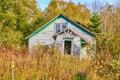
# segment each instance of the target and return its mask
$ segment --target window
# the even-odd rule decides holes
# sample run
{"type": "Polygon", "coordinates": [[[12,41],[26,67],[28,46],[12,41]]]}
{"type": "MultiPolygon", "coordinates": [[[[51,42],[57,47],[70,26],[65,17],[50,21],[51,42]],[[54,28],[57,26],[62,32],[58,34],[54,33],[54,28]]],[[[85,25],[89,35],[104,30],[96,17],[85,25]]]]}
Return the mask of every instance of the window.
{"type": "Polygon", "coordinates": [[[56,33],[61,31],[61,27],[59,26],[61,26],[58,22],[56,25],[56,33]]]}
{"type": "Polygon", "coordinates": [[[62,25],[62,29],[63,31],[66,27],[67,29],[67,23],[63,23],[62,25]]]}
{"type": "Polygon", "coordinates": [[[65,29],[67,28],[67,23],[56,23],[55,26],[55,31],[56,33],[60,32],[65,29]]]}

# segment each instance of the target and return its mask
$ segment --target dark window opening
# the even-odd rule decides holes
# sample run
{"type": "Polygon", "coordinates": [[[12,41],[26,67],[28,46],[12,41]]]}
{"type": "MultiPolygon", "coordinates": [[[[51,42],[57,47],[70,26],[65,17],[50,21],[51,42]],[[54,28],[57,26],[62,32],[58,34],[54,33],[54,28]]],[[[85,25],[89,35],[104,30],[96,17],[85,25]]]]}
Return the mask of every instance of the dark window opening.
{"type": "Polygon", "coordinates": [[[70,55],[71,53],[71,41],[65,41],[64,44],[64,52],[70,55]]]}

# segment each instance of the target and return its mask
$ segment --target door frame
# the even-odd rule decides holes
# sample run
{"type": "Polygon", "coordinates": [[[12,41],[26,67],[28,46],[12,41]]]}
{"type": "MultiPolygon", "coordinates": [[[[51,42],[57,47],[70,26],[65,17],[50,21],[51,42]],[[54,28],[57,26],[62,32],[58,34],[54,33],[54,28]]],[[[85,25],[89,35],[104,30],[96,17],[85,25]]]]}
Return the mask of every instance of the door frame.
{"type": "Polygon", "coordinates": [[[71,41],[71,51],[70,55],[73,55],[73,38],[63,38],[62,43],[63,43],[62,48],[62,54],[64,54],[65,41],[71,41]]]}

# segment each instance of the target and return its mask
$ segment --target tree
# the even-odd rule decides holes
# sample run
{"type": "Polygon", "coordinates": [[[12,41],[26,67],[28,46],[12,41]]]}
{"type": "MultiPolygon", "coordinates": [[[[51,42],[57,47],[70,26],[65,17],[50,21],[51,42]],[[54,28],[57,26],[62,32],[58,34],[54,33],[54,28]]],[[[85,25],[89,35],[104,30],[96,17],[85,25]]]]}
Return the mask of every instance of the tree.
{"type": "Polygon", "coordinates": [[[77,5],[77,11],[76,9],[77,12],[76,17],[76,21],[77,21],[85,25],[86,25],[90,22],[89,18],[91,14],[89,9],[84,5],[79,2],[77,5]]]}
{"type": "Polygon", "coordinates": [[[99,26],[101,23],[99,15],[97,13],[93,13],[93,14],[90,18],[91,23],[88,24],[88,25],[92,31],[96,33],[100,33],[101,31],[99,26]]]}
{"type": "Polygon", "coordinates": [[[58,7],[58,1],[54,0],[50,0],[52,1],[48,4],[48,6],[45,10],[45,15],[50,18],[56,17],[55,16],[59,13],[61,12],[59,12],[60,10],[58,7]]]}
{"type": "Polygon", "coordinates": [[[73,2],[71,0],[67,2],[63,0],[59,1],[60,0],[56,1],[58,0],[51,0],[51,1],[48,6],[45,10],[45,15],[46,15],[48,20],[49,20],[57,15],[57,14],[61,13],[66,15],[73,20],[77,22],[81,23],[85,25],[88,25],[86,24],[91,21],[89,21],[90,14],[90,10],[84,5],[80,3],[77,4],[77,5],[73,2]]]}
{"type": "Polygon", "coordinates": [[[34,30],[36,26],[34,26],[34,24],[38,18],[40,18],[42,16],[42,12],[37,8],[37,4],[36,0],[13,0],[15,1],[11,0],[4,0],[2,1],[0,0],[0,42],[1,40],[0,44],[3,44],[11,46],[12,45],[20,45],[25,43],[25,37],[29,35],[34,30]]]}

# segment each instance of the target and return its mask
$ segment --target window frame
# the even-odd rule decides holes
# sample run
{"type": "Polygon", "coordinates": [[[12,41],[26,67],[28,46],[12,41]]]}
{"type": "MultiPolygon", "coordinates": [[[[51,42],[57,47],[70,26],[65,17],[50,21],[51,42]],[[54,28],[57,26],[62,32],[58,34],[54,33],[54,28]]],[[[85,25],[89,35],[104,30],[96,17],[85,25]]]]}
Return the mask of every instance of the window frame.
{"type": "Polygon", "coordinates": [[[56,29],[57,29],[56,26],[58,24],[60,24],[60,28],[58,29],[60,29],[59,33],[61,30],[61,24],[59,23],[55,23],[55,33],[58,33],[56,29]]]}
{"type": "Polygon", "coordinates": [[[71,41],[71,51],[70,55],[73,55],[73,39],[75,38],[71,37],[70,38],[68,37],[64,37],[62,40],[62,54],[66,53],[64,52],[65,48],[64,50],[65,46],[65,41],[71,41]]]}
{"type": "Polygon", "coordinates": [[[65,24],[67,29],[68,25],[68,23],[55,23],[54,26],[54,32],[57,33],[58,33],[64,30],[62,25],[64,25],[65,24]],[[60,31],[58,32],[56,32],[56,24],[60,24],[60,31]]]}
{"type": "Polygon", "coordinates": [[[60,30],[63,30],[67,28],[68,24],[68,23],[61,23],[61,27],[62,29],[60,30]],[[65,24],[66,26],[67,27],[63,29],[63,25],[65,24]]]}

